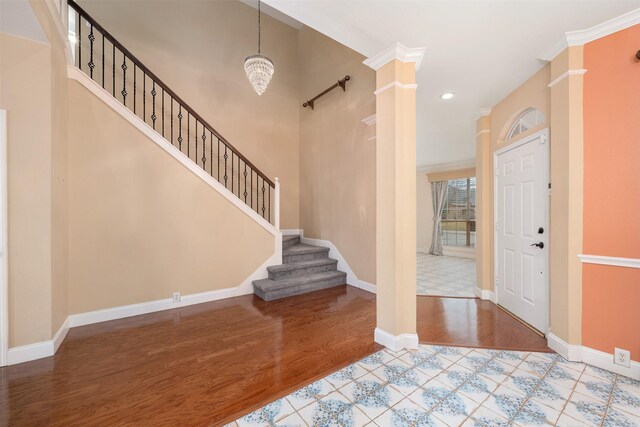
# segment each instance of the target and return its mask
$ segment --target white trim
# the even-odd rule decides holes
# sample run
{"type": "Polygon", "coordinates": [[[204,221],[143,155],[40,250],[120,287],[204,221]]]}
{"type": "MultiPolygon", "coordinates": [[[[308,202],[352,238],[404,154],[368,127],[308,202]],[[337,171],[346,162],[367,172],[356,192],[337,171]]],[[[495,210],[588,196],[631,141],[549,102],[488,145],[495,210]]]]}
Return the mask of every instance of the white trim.
{"type": "MultiPolygon", "coordinates": [[[[101,87],[89,77],[77,68],[73,66],[68,66],[68,77],[77,81],[139,130],[184,166],[201,179],[244,213],[265,229],[275,236],[280,234],[278,229],[254,211],[247,205],[210,175],[186,156],[176,147],[171,144],[150,126],[119,102],[109,93],[101,87]]],[[[280,210],[277,206],[275,210],[280,210]]]]}
{"type": "Polygon", "coordinates": [[[338,260],[338,264],[337,266],[338,270],[343,271],[347,273],[347,284],[364,290],[372,293],[376,293],[376,286],[357,277],[345,259],[335,245],[331,241],[325,240],[301,237],[301,242],[307,244],[329,248],[329,257],[338,260]]]}
{"type": "Polygon", "coordinates": [[[612,266],[632,268],[640,268],[640,259],[634,258],[628,258],[616,257],[579,254],[578,257],[582,263],[605,265],[612,266]]]}
{"type": "Polygon", "coordinates": [[[382,87],[374,91],[374,95],[377,95],[384,92],[389,89],[393,88],[394,87],[398,87],[402,89],[415,89],[417,88],[417,84],[404,84],[397,81],[393,81],[382,87]]]}
{"type": "Polygon", "coordinates": [[[8,227],[7,216],[8,218],[7,179],[7,114],[6,110],[0,109],[0,367],[8,364],[8,341],[9,337],[8,320],[8,227]]]}
{"type": "Polygon", "coordinates": [[[377,139],[376,136],[371,136],[373,137],[370,137],[366,140],[369,141],[373,141],[377,139]]]}
{"type": "Polygon", "coordinates": [[[490,132],[490,130],[488,129],[484,129],[475,134],[476,138],[477,137],[483,134],[486,134],[490,132]]]}
{"type": "Polygon", "coordinates": [[[69,317],[67,317],[56,333],[52,339],[53,350],[53,354],[55,354],[65,338],[69,330],[69,317]]]}
{"type": "Polygon", "coordinates": [[[10,348],[8,351],[7,365],[13,365],[47,357],[53,356],[53,340],[48,340],[42,342],[30,344],[22,346],[10,348]]]}
{"type": "Polygon", "coordinates": [[[567,77],[571,75],[582,75],[586,73],[588,71],[585,69],[578,69],[574,70],[569,70],[564,73],[558,77],[548,84],[549,89],[550,88],[554,86],[567,77]]]}
{"type": "Polygon", "coordinates": [[[368,66],[373,69],[377,70],[388,63],[394,60],[407,63],[408,62],[415,62],[415,69],[418,70],[421,64],[426,48],[422,47],[416,48],[408,48],[399,43],[395,43],[395,44],[379,53],[364,60],[363,64],[368,66]]]}
{"type": "Polygon", "coordinates": [[[373,115],[366,117],[363,119],[361,121],[368,126],[374,125],[376,122],[376,114],[373,114],[373,115]]]}
{"type": "Polygon", "coordinates": [[[69,318],[67,317],[51,340],[10,348],[7,353],[7,365],[13,365],[30,361],[47,357],[53,356],[63,341],[69,329],[69,318]]]}
{"type": "Polygon", "coordinates": [[[640,24],[640,7],[627,13],[584,30],[570,31],[565,33],[561,39],[557,41],[546,50],[539,55],[539,58],[546,61],[550,61],[568,47],[583,45],[635,25],[640,24]]]}
{"type": "Polygon", "coordinates": [[[304,230],[300,229],[283,229],[281,231],[283,235],[298,235],[302,238],[304,234],[304,230]]]}
{"type": "Polygon", "coordinates": [[[161,311],[229,298],[238,296],[238,288],[227,288],[223,289],[181,296],[180,302],[174,303],[172,298],[168,298],[135,304],[115,307],[71,315],[68,318],[68,323],[70,328],[91,324],[161,311]]]}
{"type": "MultiPolygon", "coordinates": [[[[253,281],[268,278],[268,274],[267,267],[278,265],[282,265],[282,234],[280,234],[274,238],[274,251],[272,255],[237,287],[234,296],[247,295],[253,293],[253,281]]],[[[222,299],[221,297],[216,299],[222,299]]]]}
{"type": "Polygon", "coordinates": [[[490,302],[496,303],[495,297],[495,293],[492,291],[488,290],[484,290],[477,287],[475,287],[474,290],[475,295],[479,298],[483,300],[492,301],[490,302]]]}
{"type": "Polygon", "coordinates": [[[476,159],[467,159],[467,160],[431,165],[424,165],[417,167],[417,172],[429,174],[431,173],[435,173],[452,171],[472,168],[476,168],[476,159]]]}
{"type": "Polygon", "coordinates": [[[572,345],[567,343],[550,332],[547,337],[548,346],[569,361],[580,362],[595,366],[602,369],[613,372],[632,378],[636,380],[640,380],[640,362],[635,361],[631,361],[630,367],[626,367],[614,363],[614,355],[581,345],[572,345]]]}
{"type": "Polygon", "coordinates": [[[395,352],[405,349],[418,349],[419,345],[419,340],[417,334],[403,334],[395,336],[381,329],[376,327],[374,333],[374,341],[386,347],[395,352]]]}

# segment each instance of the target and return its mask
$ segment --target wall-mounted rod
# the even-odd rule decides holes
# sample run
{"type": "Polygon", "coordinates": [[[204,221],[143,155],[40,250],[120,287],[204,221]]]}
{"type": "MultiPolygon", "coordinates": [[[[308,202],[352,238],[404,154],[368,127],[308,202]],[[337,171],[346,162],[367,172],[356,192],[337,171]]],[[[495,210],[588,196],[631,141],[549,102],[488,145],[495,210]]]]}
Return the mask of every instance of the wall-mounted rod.
{"type": "Polygon", "coordinates": [[[350,80],[351,76],[347,75],[345,77],[319,94],[313,98],[305,102],[302,106],[305,107],[309,106],[313,111],[314,107],[314,102],[319,98],[326,94],[332,90],[337,87],[341,87],[346,92],[346,82],[350,80]]]}

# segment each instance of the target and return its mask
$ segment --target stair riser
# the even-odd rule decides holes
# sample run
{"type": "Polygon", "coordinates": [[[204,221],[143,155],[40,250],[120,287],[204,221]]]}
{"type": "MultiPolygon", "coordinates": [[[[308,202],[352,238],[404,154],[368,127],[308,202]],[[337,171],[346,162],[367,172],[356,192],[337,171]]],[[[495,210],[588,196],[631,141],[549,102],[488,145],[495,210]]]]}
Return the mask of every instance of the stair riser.
{"type": "Polygon", "coordinates": [[[297,238],[289,240],[283,240],[283,250],[295,245],[300,244],[300,237],[297,237],[297,238]]]}
{"type": "Polygon", "coordinates": [[[328,258],[328,251],[324,251],[320,252],[307,253],[297,254],[289,254],[283,255],[283,263],[288,263],[305,261],[319,259],[324,258],[328,258]]]}
{"type": "Polygon", "coordinates": [[[318,273],[332,271],[337,271],[337,263],[331,263],[326,265],[316,266],[312,266],[293,270],[289,270],[277,272],[269,272],[269,279],[275,280],[293,277],[298,277],[318,273]]]}
{"type": "Polygon", "coordinates": [[[254,292],[261,298],[266,301],[271,301],[315,291],[340,286],[346,284],[346,277],[339,277],[303,285],[270,291],[264,292],[258,289],[254,289],[254,292]]]}

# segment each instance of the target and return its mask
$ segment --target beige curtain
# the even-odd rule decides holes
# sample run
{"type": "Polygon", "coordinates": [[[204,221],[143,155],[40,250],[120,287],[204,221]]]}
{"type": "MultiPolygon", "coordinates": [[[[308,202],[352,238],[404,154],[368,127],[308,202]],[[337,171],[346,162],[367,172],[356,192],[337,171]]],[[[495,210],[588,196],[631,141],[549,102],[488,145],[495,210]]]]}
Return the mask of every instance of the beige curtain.
{"type": "Polygon", "coordinates": [[[432,241],[429,251],[430,254],[439,256],[443,254],[443,242],[441,221],[448,188],[448,181],[438,181],[436,182],[432,182],[432,195],[434,215],[433,219],[434,223],[432,241]]]}

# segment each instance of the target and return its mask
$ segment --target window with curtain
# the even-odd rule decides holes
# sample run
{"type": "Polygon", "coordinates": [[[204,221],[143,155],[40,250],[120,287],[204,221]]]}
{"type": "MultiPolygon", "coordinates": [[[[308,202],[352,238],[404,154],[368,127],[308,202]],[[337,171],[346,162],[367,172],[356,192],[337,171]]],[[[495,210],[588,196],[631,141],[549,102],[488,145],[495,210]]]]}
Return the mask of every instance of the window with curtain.
{"type": "Polygon", "coordinates": [[[441,221],[442,225],[443,242],[444,246],[475,247],[476,241],[476,177],[469,177],[467,178],[448,180],[448,189],[441,221]]]}

